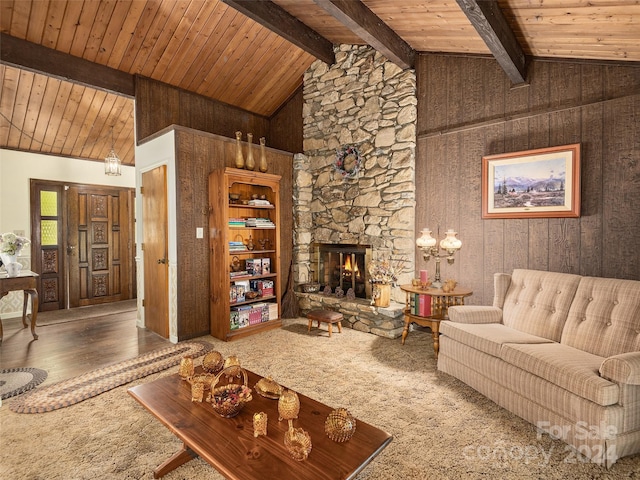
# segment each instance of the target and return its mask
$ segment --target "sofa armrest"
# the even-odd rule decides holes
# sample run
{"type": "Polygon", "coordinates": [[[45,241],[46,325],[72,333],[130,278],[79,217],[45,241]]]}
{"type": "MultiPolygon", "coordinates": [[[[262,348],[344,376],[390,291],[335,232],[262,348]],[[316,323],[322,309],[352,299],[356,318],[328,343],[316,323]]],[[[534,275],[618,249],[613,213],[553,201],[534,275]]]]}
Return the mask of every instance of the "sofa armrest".
{"type": "Polygon", "coordinates": [[[617,383],[636,385],[640,385],[640,352],[629,352],[610,357],[604,360],[599,369],[600,376],[617,383]]]}
{"type": "Polygon", "coordinates": [[[502,323],[502,310],[498,308],[490,306],[474,306],[468,305],[464,306],[461,305],[457,306],[452,306],[448,308],[449,320],[458,323],[474,324],[495,323],[502,323]]]}

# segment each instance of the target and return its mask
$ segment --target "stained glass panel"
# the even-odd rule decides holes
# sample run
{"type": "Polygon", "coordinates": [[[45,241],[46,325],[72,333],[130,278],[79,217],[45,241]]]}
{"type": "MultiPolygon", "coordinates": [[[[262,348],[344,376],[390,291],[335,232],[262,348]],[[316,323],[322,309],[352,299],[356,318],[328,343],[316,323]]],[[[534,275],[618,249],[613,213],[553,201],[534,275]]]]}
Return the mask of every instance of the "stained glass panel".
{"type": "Polygon", "coordinates": [[[57,200],[57,192],[53,191],[40,191],[40,204],[41,216],[45,217],[58,215],[57,208],[58,203],[57,200]]]}
{"type": "Polygon", "coordinates": [[[58,233],[58,220],[41,220],[41,246],[50,246],[57,245],[58,233]]]}

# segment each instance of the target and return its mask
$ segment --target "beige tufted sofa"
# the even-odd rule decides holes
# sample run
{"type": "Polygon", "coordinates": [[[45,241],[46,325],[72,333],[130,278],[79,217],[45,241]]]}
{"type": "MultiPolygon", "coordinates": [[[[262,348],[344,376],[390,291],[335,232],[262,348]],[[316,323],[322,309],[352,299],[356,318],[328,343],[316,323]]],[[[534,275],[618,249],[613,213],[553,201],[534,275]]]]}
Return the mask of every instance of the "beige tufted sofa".
{"type": "Polygon", "coordinates": [[[610,467],[618,458],[640,452],[640,281],[600,278],[541,271],[519,269],[510,274],[497,273],[494,277],[495,292],[493,306],[456,306],[449,309],[450,322],[441,322],[440,352],[438,358],[438,369],[458,378],[500,405],[537,426],[539,431],[561,439],[574,448],[567,447],[567,457],[579,453],[592,461],[610,467]]]}

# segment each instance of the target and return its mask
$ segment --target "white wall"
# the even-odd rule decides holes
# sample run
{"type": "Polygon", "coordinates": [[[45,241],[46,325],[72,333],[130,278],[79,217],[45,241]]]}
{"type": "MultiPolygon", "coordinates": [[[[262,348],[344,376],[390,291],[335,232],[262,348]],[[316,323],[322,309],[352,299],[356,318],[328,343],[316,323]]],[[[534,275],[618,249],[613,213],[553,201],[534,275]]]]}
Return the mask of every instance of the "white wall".
{"type": "Polygon", "coordinates": [[[122,166],[122,175],[116,177],[104,175],[104,163],[54,156],[44,155],[0,149],[0,232],[23,230],[26,237],[30,238],[30,180],[35,179],[108,186],[135,187],[135,167],[122,166]]]}
{"type": "MultiPolygon", "coordinates": [[[[171,130],[166,133],[143,143],[136,147],[135,155],[136,159],[136,180],[138,185],[142,185],[142,174],[165,164],[167,168],[167,193],[168,223],[167,227],[168,245],[168,266],[169,284],[168,288],[169,322],[169,340],[176,344],[178,340],[177,315],[177,244],[176,219],[177,215],[175,159],[175,132],[171,130]]],[[[138,299],[138,326],[143,327],[145,323],[145,312],[142,302],[144,295],[144,252],[140,247],[144,238],[143,223],[141,218],[136,224],[136,232],[137,246],[136,255],[138,299]]],[[[136,195],[136,210],[141,216],[142,208],[142,195],[136,195]]]]}
{"type": "MultiPolygon", "coordinates": [[[[104,174],[104,163],[63,157],[44,155],[0,149],[0,232],[18,232],[30,239],[30,180],[35,179],[96,185],[134,188],[136,179],[134,167],[122,166],[122,176],[111,177],[104,174]]],[[[0,318],[22,315],[22,295],[18,292],[14,292],[0,300],[0,318]],[[14,299],[15,295],[19,295],[19,302],[14,299]]],[[[21,253],[21,263],[30,265],[30,248],[25,248],[21,253]]]]}

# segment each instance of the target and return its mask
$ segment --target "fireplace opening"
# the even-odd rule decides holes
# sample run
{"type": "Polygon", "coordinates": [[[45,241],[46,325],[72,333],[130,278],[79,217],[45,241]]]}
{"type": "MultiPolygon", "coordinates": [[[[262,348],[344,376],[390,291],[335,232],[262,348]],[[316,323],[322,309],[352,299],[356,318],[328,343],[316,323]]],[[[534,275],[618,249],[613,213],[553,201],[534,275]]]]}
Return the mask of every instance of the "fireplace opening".
{"type": "Polygon", "coordinates": [[[317,243],[314,249],[314,264],[318,282],[321,286],[321,291],[325,292],[326,286],[330,287],[333,294],[338,287],[346,294],[351,287],[357,298],[371,298],[371,286],[368,281],[367,265],[370,261],[371,253],[371,245],[345,244],[335,244],[317,243]]]}

